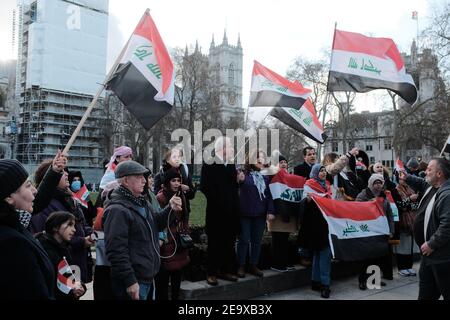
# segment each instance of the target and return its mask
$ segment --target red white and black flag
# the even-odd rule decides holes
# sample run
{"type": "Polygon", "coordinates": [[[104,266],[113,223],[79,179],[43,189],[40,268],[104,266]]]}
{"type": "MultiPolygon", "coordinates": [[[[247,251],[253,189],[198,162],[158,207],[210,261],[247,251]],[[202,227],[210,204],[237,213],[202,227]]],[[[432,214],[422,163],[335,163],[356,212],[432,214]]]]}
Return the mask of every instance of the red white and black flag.
{"type": "Polygon", "coordinates": [[[270,113],[270,115],[276,118],[293,129],[300,132],[310,138],[319,143],[323,144],[327,137],[319,120],[316,113],[313,105],[309,97],[304,104],[299,110],[291,108],[273,108],[270,113]]]}
{"type": "Polygon", "coordinates": [[[339,201],[311,194],[311,196],[321,211],[328,224],[330,245],[334,258],[343,261],[355,261],[380,257],[386,255],[388,251],[389,227],[387,218],[383,211],[383,198],[367,202],[339,201]]]}
{"type": "Polygon", "coordinates": [[[299,209],[299,204],[302,199],[303,190],[306,178],[288,173],[285,169],[281,169],[271,180],[269,187],[274,202],[275,210],[278,214],[285,216],[297,216],[299,209]]]}
{"type": "Polygon", "coordinates": [[[170,57],[153,20],[147,10],[140,21],[127,44],[127,47],[118,67],[107,84],[107,88],[115,93],[125,106],[137,119],[142,124],[145,129],[149,130],[153,125],[170,112],[174,102],[174,67],[170,57]]]}
{"type": "Polygon", "coordinates": [[[292,82],[267,68],[255,60],[253,70],[251,92],[249,106],[252,107],[285,107],[297,109],[300,109],[310,95],[311,90],[304,88],[298,81],[292,82]]]}
{"type": "Polygon", "coordinates": [[[328,82],[328,91],[344,91],[367,92],[376,89],[387,89],[396,93],[408,103],[413,104],[417,99],[417,89],[411,75],[406,73],[404,63],[401,55],[392,39],[386,38],[378,38],[368,37],[357,33],[335,30],[332,52],[331,64],[328,82]]]}

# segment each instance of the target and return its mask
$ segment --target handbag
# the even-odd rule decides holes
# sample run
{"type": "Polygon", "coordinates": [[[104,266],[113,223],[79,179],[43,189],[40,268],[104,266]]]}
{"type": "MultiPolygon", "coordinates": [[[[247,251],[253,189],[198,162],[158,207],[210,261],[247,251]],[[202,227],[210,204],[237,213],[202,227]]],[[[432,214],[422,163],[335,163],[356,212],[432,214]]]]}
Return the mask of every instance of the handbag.
{"type": "Polygon", "coordinates": [[[180,270],[190,263],[189,250],[182,250],[178,249],[174,256],[173,252],[175,248],[175,244],[172,242],[168,242],[170,243],[164,244],[161,248],[161,255],[166,256],[173,256],[169,258],[165,258],[161,259],[161,263],[165,270],[170,271],[175,271],[180,270]]]}
{"type": "Polygon", "coordinates": [[[194,243],[193,240],[189,234],[185,233],[178,233],[177,240],[178,249],[181,250],[186,250],[190,249],[194,247],[194,243]]]}

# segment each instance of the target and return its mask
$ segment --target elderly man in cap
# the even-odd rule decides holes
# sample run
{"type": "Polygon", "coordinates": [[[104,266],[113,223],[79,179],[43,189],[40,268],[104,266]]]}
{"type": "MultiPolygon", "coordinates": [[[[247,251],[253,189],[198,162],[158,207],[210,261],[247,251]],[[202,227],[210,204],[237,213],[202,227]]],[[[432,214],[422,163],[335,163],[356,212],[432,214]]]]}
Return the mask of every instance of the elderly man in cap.
{"type": "Polygon", "coordinates": [[[168,206],[157,213],[148,201],[142,195],[143,189],[146,182],[144,175],[148,171],[145,167],[134,161],[127,161],[119,164],[115,171],[115,176],[120,186],[112,192],[111,197],[107,200],[103,219],[104,225],[107,258],[111,264],[111,284],[114,295],[118,299],[146,300],[151,288],[154,278],[160,267],[160,260],[158,238],[158,232],[166,227],[171,211],[181,210],[182,201],[179,197],[175,196],[170,199],[168,206]]]}

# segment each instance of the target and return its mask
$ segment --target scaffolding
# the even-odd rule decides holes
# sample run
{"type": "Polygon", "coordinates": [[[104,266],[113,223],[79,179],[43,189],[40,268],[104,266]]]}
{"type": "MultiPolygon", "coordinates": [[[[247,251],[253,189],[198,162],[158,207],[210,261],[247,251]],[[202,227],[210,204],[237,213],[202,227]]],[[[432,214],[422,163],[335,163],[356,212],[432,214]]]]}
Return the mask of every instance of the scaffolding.
{"type": "MultiPolygon", "coordinates": [[[[53,90],[33,86],[23,92],[19,110],[20,116],[19,122],[21,127],[18,142],[18,149],[17,156],[19,161],[28,165],[35,166],[46,159],[53,158],[57,151],[65,146],[92,99],[93,96],[53,90]]],[[[79,168],[88,168],[99,167],[103,158],[101,150],[101,125],[105,118],[101,113],[101,108],[97,105],[84,126],[70,152],[70,160],[79,168]]]]}

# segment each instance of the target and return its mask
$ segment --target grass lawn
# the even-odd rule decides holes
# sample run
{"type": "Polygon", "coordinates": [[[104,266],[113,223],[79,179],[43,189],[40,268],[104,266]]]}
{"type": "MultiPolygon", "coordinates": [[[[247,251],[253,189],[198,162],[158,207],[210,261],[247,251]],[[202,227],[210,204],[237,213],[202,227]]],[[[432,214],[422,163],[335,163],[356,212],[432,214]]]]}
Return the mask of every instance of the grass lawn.
{"type": "Polygon", "coordinates": [[[194,199],[190,201],[191,211],[189,224],[192,225],[199,226],[203,226],[205,225],[206,203],[206,199],[204,195],[199,191],[197,191],[194,199]]]}
{"type": "MultiPolygon", "coordinates": [[[[204,195],[199,191],[197,191],[195,198],[189,203],[191,204],[190,225],[199,226],[203,226],[205,225],[206,203],[206,199],[204,195]]],[[[90,195],[91,201],[95,204],[96,200],[98,196],[98,192],[91,192],[90,195]]]]}

